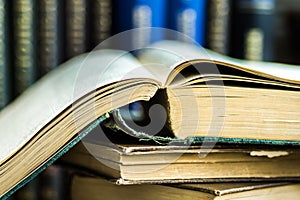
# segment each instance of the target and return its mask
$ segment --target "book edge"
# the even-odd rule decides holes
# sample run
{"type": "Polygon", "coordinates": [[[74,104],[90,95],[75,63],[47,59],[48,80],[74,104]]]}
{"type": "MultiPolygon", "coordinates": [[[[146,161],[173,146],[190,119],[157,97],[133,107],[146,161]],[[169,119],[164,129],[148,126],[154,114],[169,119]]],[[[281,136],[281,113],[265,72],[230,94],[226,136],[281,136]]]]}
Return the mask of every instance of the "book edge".
{"type": "Polygon", "coordinates": [[[24,186],[24,185],[32,180],[39,174],[52,164],[59,158],[64,154],[67,152],[74,146],[84,137],[89,133],[100,123],[106,119],[106,117],[107,116],[103,115],[91,124],[76,137],[66,146],[58,152],[51,158],[45,163],[41,166],[34,172],[18,184],[12,188],[0,198],[4,200],[8,198],[10,196],[20,188],[24,186]]]}

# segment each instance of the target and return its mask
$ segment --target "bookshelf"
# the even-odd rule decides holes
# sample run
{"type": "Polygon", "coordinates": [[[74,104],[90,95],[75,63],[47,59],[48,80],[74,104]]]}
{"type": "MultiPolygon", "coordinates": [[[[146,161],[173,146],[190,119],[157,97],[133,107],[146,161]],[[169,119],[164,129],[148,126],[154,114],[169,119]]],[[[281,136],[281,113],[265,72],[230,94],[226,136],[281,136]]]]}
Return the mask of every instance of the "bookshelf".
{"type": "MultiPolygon", "coordinates": [[[[170,11],[168,5],[171,1],[155,1],[155,4],[145,7],[146,1],[131,1],[127,5],[121,5],[121,13],[119,0],[95,0],[91,1],[79,0],[16,0],[12,1],[0,0],[0,54],[1,58],[0,69],[0,108],[4,107],[38,79],[70,58],[83,53],[91,51],[98,43],[121,31],[140,27],[146,22],[138,20],[152,13],[158,18],[145,25],[166,28],[172,28],[178,30],[186,30],[180,26],[174,26],[180,22],[169,22],[176,18],[175,13],[171,19],[168,18],[170,11]],[[135,23],[128,22],[134,17],[130,15],[134,8],[134,3],[143,8],[137,11],[135,23]]],[[[269,32],[266,37],[274,36],[268,43],[272,46],[270,50],[274,53],[272,57],[265,60],[295,64],[300,64],[299,55],[300,51],[299,38],[300,29],[294,25],[300,23],[300,4],[295,0],[286,1],[282,0],[274,1],[275,8],[268,16],[271,24],[265,23],[269,32]]],[[[234,28],[234,20],[235,8],[232,0],[211,0],[209,4],[207,1],[196,1],[195,5],[191,4],[181,5],[190,12],[186,18],[190,19],[201,14],[201,20],[192,23],[194,29],[204,35],[202,39],[193,38],[206,48],[214,48],[208,41],[210,37],[209,30],[214,29],[213,24],[222,24],[224,29],[219,32],[223,38],[222,42],[223,46],[217,45],[218,51],[231,56],[232,43],[237,43],[238,48],[243,49],[242,41],[235,42],[235,34],[239,34],[240,27],[234,28]],[[214,19],[208,12],[214,2],[216,7],[224,4],[218,19],[214,19]],[[200,8],[199,3],[203,3],[200,8]]],[[[40,181],[48,174],[48,169],[23,189],[27,192],[32,191],[27,199],[40,199],[35,193],[38,187],[36,181],[40,181]]],[[[19,194],[24,192],[21,188],[12,198],[18,199],[19,194]]],[[[54,175],[53,185],[57,185],[56,180],[62,175],[54,175]]],[[[201,37],[196,34],[190,33],[191,37],[201,37]]],[[[220,39],[220,34],[215,40],[220,39]]],[[[67,195],[59,193],[59,196],[67,195]]]]}

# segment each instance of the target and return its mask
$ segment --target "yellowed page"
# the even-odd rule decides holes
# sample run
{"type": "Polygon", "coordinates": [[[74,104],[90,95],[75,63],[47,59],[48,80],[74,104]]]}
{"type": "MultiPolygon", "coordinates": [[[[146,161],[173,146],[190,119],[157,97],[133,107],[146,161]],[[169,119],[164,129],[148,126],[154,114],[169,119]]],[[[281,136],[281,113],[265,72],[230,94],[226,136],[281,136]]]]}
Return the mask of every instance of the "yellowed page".
{"type": "Polygon", "coordinates": [[[141,64],[132,56],[123,51],[107,50],[101,50],[95,52],[77,57],[64,64],[45,77],[24,93],[16,100],[0,113],[0,145],[1,149],[0,154],[0,164],[1,164],[33,137],[37,132],[69,106],[84,95],[102,86],[125,79],[138,78],[155,78],[141,66],[141,64]]]}

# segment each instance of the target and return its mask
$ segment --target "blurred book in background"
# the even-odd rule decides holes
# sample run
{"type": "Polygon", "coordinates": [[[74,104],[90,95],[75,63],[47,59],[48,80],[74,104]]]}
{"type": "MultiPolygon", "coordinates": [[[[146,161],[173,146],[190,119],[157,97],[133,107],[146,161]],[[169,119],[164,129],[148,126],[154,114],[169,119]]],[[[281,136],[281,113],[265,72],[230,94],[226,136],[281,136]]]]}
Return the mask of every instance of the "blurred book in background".
{"type": "Polygon", "coordinates": [[[10,1],[4,0],[0,0],[0,109],[4,108],[7,105],[11,98],[11,71],[12,65],[11,52],[12,48],[11,47],[12,43],[11,38],[11,27],[10,29],[11,19],[10,15],[11,9],[11,5],[10,1]]]}
{"type": "Polygon", "coordinates": [[[275,41],[276,47],[274,48],[275,60],[276,62],[280,62],[294,64],[300,64],[300,37],[299,39],[300,32],[300,28],[298,24],[300,23],[300,5],[298,0],[288,0],[290,1],[282,0],[276,0],[276,6],[277,4],[275,20],[276,22],[274,31],[275,37],[275,41]]]}
{"type": "Polygon", "coordinates": [[[134,0],[124,1],[116,0],[114,5],[116,10],[115,13],[115,33],[119,33],[125,31],[135,28],[140,28],[133,32],[132,39],[131,37],[128,45],[129,49],[134,48],[140,48],[145,46],[156,41],[163,39],[163,31],[153,31],[149,28],[154,27],[159,27],[163,28],[166,27],[166,19],[167,15],[166,10],[166,0],[153,0],[149,1],[145,0],[134,0]]]}
{"type": "Polygon", "coordinates": [[[230,41],[235,38],[231,38],[231,34],[232,12],[232,6],[233,0],[210,0],[206,3],[208,3],[207,8],[207,13],[206,36],[206,42],[205,40],[206,45],[205,46],[210,49],[217,52],[222,54],[229,55],[231,46],[230,41]]]}
{"type": "Polygon", "coordinates": [[[62,21],[63,2],[59,0],[40,0],[37,2],[38,7],[37,11],[38,11],[37,25],[38,31],[37,35],[38,43],[37,41],[38,48],[38,52],[37,50],[38,55],[37,62],[39,77],[44,75],[59,65],[63,59],[62,54],[63,53],[62,36],[63,31],[62,30],[63,26],[62,21]]]}
{"type": "MultiPolygon", "coordinates": [[[[184,34],[192,39],[200,45],[204,45],[205,41],[205,34],[206,12],[206,8],[207,0],[169,0],[168,11],[168,28],[178,31],[184,34]]],[[[185,38],[179,38],[177,39],[185,41],[185,38]]]]}
{"type": "Polygon", "coordinates": [[[13,17],[13,42],[12,40],[13,48],[13,77],[14,95],[16,96],[20,94],[27,89],[30,85],[34,83],[37,77],[37,49],[36,51],[37,44],[36,29],[37,25],[36,23],[37,19],[36,0],[13,0],[13,11],[12,15],[13,17]]]}
{"type": "Polygon", "coordinates": [[[233,24],[231,38],[232,36],[232,49],[231,56],[242,59],[262,61],[274,61],[273,49],[274,51],[274,27],[275,5],[275,0],[238,0],[234,1],[233,8],[233,24]]]}

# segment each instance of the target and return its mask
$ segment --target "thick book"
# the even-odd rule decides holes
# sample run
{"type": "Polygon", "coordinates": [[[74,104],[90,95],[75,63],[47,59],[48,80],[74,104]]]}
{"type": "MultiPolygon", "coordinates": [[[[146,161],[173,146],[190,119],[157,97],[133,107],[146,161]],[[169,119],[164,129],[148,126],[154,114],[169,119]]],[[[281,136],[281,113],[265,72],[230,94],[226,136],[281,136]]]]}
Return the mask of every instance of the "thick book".
{"type": "Polygon", "coordinates": [[[254,143],[299,145],[299,104],[300,70],[298,66],[237,60],[222,56],[190,44],[173,41],[163,41],[146,48],[138,59],[127,52],[109,49],[96,51],[80,56],[69,61],[49,73],[1,112],[0,117],[0,138],[0,175],[0,196],[4,196],[8,191],[13,191],[47,166],[70,148],[102,121],[115,114],[116,122],[124,120],[124,115],[118,119],[118,109],[131,103],[138,101],[146,102],[156,100],[158,105],[149,110],[150,116],[153,111],[158,110],[163,111],[157,124],[146,132],[142,129],[135,131],[127,122],[123,123],[127,133],[142,140],[149,140],[169,142],[176,141],[192,140],[196,142],[217,141],[240,143],[254,143]],[[164,128],[165,135],[158,132],[164,128]]]}
{"type": "Polygon", "coordinates": [[[101,42],[112,36],[113,16],[114,11],[113,6],[113,1],[111,0],[95,0],[91,2],[92,17],[91,15],[91,42],[92,48],[95,48],[101,42]]]}
{"type": "Polygon", "coordinates": [[[184,41],[192,39],[201,45],[205,45],[206,22],[206,8],[207,0],[177,0],[175,1],[169,0],[168,15],[168,28],[181,32],[186,36],[179,38],[177,38],[184,41]],[[185,38],[188,37],[189,39],[185,38]]]}
{"type": "Polygon", "coordinates": [[[89,17],[88,10],[90,1],[82,0],[65,0],[64,3],[64,39],[63,37],[64,43],[64,60],[66,60],[83,53],[89,51],[89,42],[90,38],[87,36],[90,34],[89,29],[89,25],[88,21],[89,17]]]}
{"type": "Polygon", "coordinates": [[[36,0],[12,0],[13,14],[13,73],[14,95],[16,96],[20,94],[32,84],[34,83],[37,77],[37,53],[36,46],[37,48],[36,26],[37,28],[36,19],[37,13],[36,4],[36,0]]]}
{"type": "Polygon", "coordinates": [[[213,199],[217,200],[234,199],[260,199],[264,200],[269,199],[298,199],[300,192],[300,183],[271,182],[263,183],[253,183],[249,182],[241,183],[209,183],[193,184],[171,185],[152,185],[150,184],[140,185],[118,186],[103,178],[98,176],[84,175],[77,174],[72,178],[71,185],[71,199],[89,199],[93,200],[110,199],[114,200],[125,199],[142,199],[147,200],[158,199],[169,200],[184,199],[188,200],[199,199],[213,199]]]}
{"type": "Polygon", "coordinates": [[[229,55],[231,46],[230,35],[231,35],[232,13],[232,9],[233,1],[231,0],[211,0],[207,2],[207,13],[206,32],[205,36],[206,34],[205,46],[210,49],[217,52],[222,54],[229,55]]]}
{"type": "Polygon", "coordinates": [[[238,0],[233,2],[233,24],[231,37],[232,43],[232,56],[238,58],[244,59],[255,60],[274,61],[274,49],[275,39],[274,34],[275,30],[275,12],[276,0],[238,0]]]}
{"type": "Polygon", "coordinates": [[[63,25],[61,20],[63,15],[62,1],[56,0],[51,1],[45,0],[39,0],[37,3],[38,10],[37,17],[38,15],[37,22],[37,27],[38,31],[37,36],[38,43],[37,41],[38,57],[37,61],[38,73],[39,77],[44,75],[59,65],[62,61],[62,52],[63,54],[62,47],[63,25]]]}
{"type": "Polygon", "coordinates": [[[144,47],[149,44],[164,38],[164,31],[154,28],[165,28],[167,21],[167,15],[166,11],[167,7],[167,0],[154,0],[150,1],[144,0],[131,0],[127,1],[115,1],[114,8],[115,6],[114,19],[115,17],[114,25],[114,29],[116,33],[133,29],[136,29],[132,33],[130,40],[131,46],[134,48],[139,48],[144,47]]]}
{"type": "MultiPolygon", "coordinates": [[[[46,169],[32,180],[26,184],[8,198],[10,199],[19,200],[52,200],[69,199],[70,187],[70,180],[75,170],[69,167],[59,165],[55,163],[46,168],[46,169]]],[[[80,173],[80,169],[75,172],[80,173]]]]}
{"type": "Polygon", "coordinates": [[[12,43],[11,30],[9,26],[10,22],[11,24],[9,13],[10,15],[11,9],[11,5],[10,1],[5,0],[1,0],[0,3],[0,76],[0,109],[4,108],[9,102],[11,99],[11,67],[12,69],[11,60],[11,50],[10,46],[14,43],[12,43]]]}
{"type": "Polygon", "coordinates": [[[123,144],[103,144],[95,142],[97,140],[89,141],[85,138],[82,143],[78,144],[66,154],[61,159],[63,163],[69,164],[86,169],[107,177],[112,181],[119,185],[127,185],[147,183],[188,183],[211,182],[265,181],[292,180],[299,180],[300,173],[297,167],[300,163],[300,154],[299,148],[276,147],[242,146],[215,145],[211,150],[209,146],[168,145],[163,146],[159,145],[123,144]]]}

